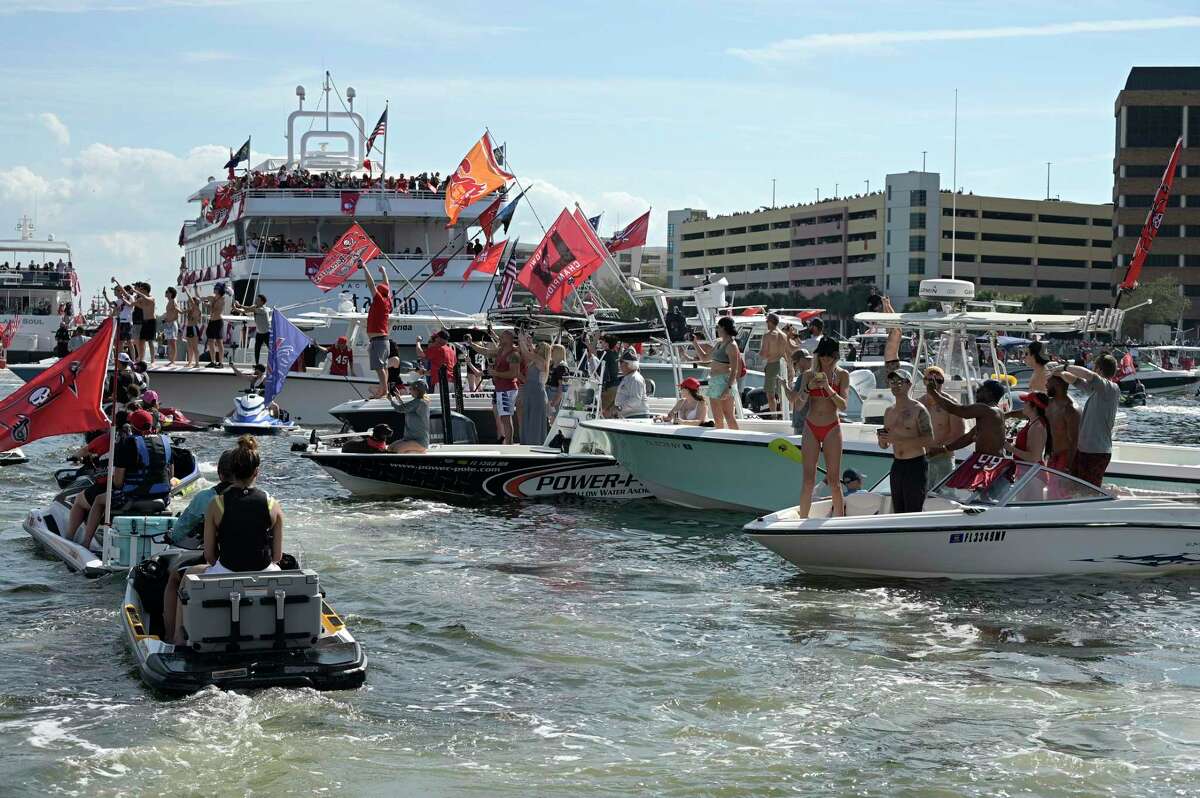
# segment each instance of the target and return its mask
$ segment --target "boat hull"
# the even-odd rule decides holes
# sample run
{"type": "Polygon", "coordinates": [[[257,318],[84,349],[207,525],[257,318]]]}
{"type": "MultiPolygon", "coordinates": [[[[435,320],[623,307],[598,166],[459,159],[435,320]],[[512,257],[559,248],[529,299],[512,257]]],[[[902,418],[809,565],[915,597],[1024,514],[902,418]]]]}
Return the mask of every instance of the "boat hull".
{"type": "Polygon", "coordinates": [[[650,497],[649,491],[613,458],[600,455],[572,455],[538,447],[462,447],[448,453],[434,450],[424,454],[355,454],[336,452],[311,452],[303,455],[322,467],[342,485],[357,496],[485,500],[538,499],[565,496],[612,501],[623,501],[650,497]]]}

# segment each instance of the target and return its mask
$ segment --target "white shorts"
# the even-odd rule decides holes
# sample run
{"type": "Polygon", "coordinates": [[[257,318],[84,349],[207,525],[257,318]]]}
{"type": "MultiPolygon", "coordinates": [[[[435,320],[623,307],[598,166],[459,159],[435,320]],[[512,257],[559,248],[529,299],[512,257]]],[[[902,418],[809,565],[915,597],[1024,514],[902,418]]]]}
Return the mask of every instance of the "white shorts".
{"type": "Polygon", "coordinates": [[[498,415],[502,417],[510,417],[514,415],[516,402],[518,392],[515,388],[510,390],[496,390],[494,393],[494,406],[498,415]]]}
{"type": "Polygon", "coordinates": [[[177,340],[179,328],[178,322],[173,321],[171,322],[164,322],[163,327],[163,334],[164,340],[171,341],[177,340]]]}
{"type": "MultiPolygon", "coordinates": [[[[251,572],[235,572],[228,569],[219,560],[207,569],[204,573],[210,575],[217,574],[253,573],[251,572]]],[[[281,569],[279,565],[275,563],[271,563],[264,571],[280,571],[281,569]]]]}

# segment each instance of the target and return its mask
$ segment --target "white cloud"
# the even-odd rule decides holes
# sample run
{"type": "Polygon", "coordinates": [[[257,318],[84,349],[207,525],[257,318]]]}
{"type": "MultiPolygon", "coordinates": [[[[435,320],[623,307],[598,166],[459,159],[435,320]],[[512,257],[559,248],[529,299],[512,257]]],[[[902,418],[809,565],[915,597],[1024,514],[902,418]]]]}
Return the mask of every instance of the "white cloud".
{"type": "Polygon", "coordinates": [[[44,112],[38,115],[38,120],[47,130],[55,141],[62,146],[70,145],[70,133],[68,127],[59,119],[57,115],[51,112],[44,112]]]}
{"type": "Polygon", "coordinates": [[[730,48],[727,53],[751,62],[766,64],[784,62],[812,56],[848,51],[878,50],[911,43],[1064,36],[1068,35],[1178,29],[1200,27],[1200,15],[1156,18],[1067,22],[1027,26],[1009,26],[989,28],[935,29],[904,31],[878,31],[853,33],[815,34],[772,42],[757,48],[730,48]]]}
{"type": "MultiPolygon", "coordinates": [[[[513,234],[520,234],[525,243],[536,243],[543,235],[539,221],[548,228],[564,207],[573,213],[576,202],[589,218],[602,213],[599,234],[605,238],[652,207],[651,199],[625,192],[602,192],[595,194],[582,194],[535,177],[522,179],[522,184],[530,188],[526,196],[528,203],[518,208],[515,218],[513,234]],[[537,212],[536,218],[530,208],[537,212]]],[[[652,212],[647,244],[652,246],[666,244],[666,206],[660,205],[652,212]]]]}

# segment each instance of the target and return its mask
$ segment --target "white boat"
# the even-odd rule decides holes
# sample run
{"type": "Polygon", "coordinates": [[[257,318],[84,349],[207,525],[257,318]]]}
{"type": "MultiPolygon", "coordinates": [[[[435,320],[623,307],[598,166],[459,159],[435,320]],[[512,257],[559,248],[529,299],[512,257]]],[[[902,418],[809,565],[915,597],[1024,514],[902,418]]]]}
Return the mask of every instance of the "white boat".
{"type": "Polygon", "coordinates": [[[12,328],[10,345],[6,349],[0,345],[0,368],[5,360],[9,363],[25,363],[39,360],[53,354],[56,343],[55,334],[65,317],[69,324],[74,316],[82,312],[79,308],[78,281],[69,243],[52,239],[38,240],[33,238],[34,225],[26,215],[17,226],[20,236],[18,240],[0,240],[0,328],[12,328]]]}
{"type": "MultiPolygon", "coordinates": [[[[703,429],[617,420],[589,420],[581,423],[581,441],[592,451],[612,454],[661,501],[691,508],[773,512],[798,502],[802,467],[771,452],[768,444],[782,436],[799,446],[801,438],[793,435],[789,421],[741,420],[739,431],[703,429]]],[[[1103,311],[1085,316],[1050,316],[965,310],[956,301],[940,312],[901,314],[863,313],[855,318],[868,324],[918,332],[914,358],[919,366],[934,361],[951,377],[945,388],[970,402],[977,381],[990,375],[975,362],[975,333],[990,330],[1028,330],[1063,332],[1119,328],[1121,311],[1103,311]],[[935,357],[929,353],[929,336],[942,339],[935,357]]],[[[1172,491],[1196,491],[1200,485],[1200,448],[1116,441],[1106,478],[1125,487],[1172,491]]],[[[891,452],[879,449],[874,424],[842,423],[844,449],[841,467],[857,469],[869,481],[884,477],[891,464],[891,452]]],[[[929,293],[960,290],[960,286],[933,285],[929,293]]],[[[1002,362],[993,352],[992,362],[1002,362]]]]}
{"type": "Polygon", "coordinates": [[[5,466],[20,465],[28,462],[29,459],[20,448],[15,448],[4,452],[0,452],[0,467],[5,466]]]}
{"type": "MultiPolygon", "coordinates": [[[[478,271],[462,279],[472,257],[464,251],[467,230],[496,196],[488,196],[465,209],[453,227],[447,229],[443,192],[416,187],[405,191],[355,187],[272,187],[280,169],[338,176],[322,183],[345,183],[344,178],[369,176],[362,166],[366,158],[376,159],[375,179],[379,178],[378,153],[366,154],[367,121],[354,109],[355,92],[348,88],[344,99],[337,95],[327,74],[316,107],[305,109],[304,89],[298,86],[299,108],[288,115],[285,128],[287,159],[267,159],[250,170],[262,178],[237,191],[226,214],[211,209],[219,190],[226,194],[226,180],[213,180],[188,197],[198,208],[196,216],[184,222],[180,235],[184,258],[177,284],[209,294],[216,281],[231,284],[234,299],[249,305],[257,293],[266,294],[272,307],[289,308],[321,304],[327,298],[306,276],[313,266],[354,221],[361,225],[385,253],[369,265],[374,270],[386,263],[399,314],[476,314],[490,307],[498,281],[478,271]],[[299,242],[299,247],[276,246],[276,242],[299,242]],[[436,273],[432,260],[439,257],[436,273]]],[[[342,285],[357,310],[364,310],[370,294],[360,270],[342,285]]],[[[420,322],[406,330],[403,322],[393,321],[398,343],[409,346],[420,322]]],[[[411,157],[388,165],[388,176],[396,176],[413,168],[411,157]]],[[[327,329],[318,333],[319,343],[331,344],[338,332],[327,329]]],[[[445,173],[444,165],[427,164],[417,167],[445,173]]],[[[395,115],[393,131],[404,129],[395,115]]]]}
{"type": "Polygon", "coordinates": [[[846,497],[847,516],[829,518],[830,500],[814,501],[810,518],[799,518],[796,508],[788,508],[759,518],[744,526],[748,535],[807,573],[856,577],[968,579],[1006,579],[1090,574],[1152,575],[1200,569],[1200,495],[1120,495],[1039,465],[1012,462],[1010,477],[1001,476],[985,491],[970,492],[938,486],[926,500],[923,513],[893,514],[887,491],[857,492],[846,497]]]}

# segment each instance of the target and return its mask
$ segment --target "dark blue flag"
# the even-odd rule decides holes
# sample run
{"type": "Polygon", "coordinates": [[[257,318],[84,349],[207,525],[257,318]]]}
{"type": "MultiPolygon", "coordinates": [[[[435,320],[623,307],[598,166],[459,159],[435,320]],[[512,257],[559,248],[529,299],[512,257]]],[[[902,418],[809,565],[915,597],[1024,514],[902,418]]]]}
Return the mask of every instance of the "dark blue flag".
{"type": "Polygon", "coordinates": [[[232,154],[225,166],[226,169],[234,169],[241,161],[248,161],[250,156],[250,140],[249,136],[245,143],[241,146],[237,152],[232,154]]]}
{"type": "Polygon", "coordinates": [[[305,334],[296,327],[277,309],[273,309],[270,346],[264,392],[264,402],[268,404],[281,392],[284,382],[292,365],[312,342],[305,334]]]}
{"type": "Polygon", "coordinates": [[[525,189],[515,198],[502,207],[496,215],[494,222],[502,225],[505,232],[507,233],[517,206],[517,205],[528,189],[525,189]]]}

